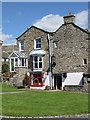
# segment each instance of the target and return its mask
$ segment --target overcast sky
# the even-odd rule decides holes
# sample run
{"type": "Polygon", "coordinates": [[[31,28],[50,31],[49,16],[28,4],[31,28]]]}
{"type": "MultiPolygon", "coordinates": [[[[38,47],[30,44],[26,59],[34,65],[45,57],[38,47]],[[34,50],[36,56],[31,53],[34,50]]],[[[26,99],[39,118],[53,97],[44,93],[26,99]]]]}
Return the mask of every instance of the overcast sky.
{"type": "Polygon", "coordinates": [[[75,17],[76,23],[76,24],[85,29],[88,28],[88,2],[3,2],[2,5],[2,28],[0,28],[0,39],[4,40],[3,41],[3,44],[16,44],[16,38],[20,36],[27,28],[32,26],[33,25],[34,25],[42,29],[52,32],[56,31],[63,23],[63,16],[69,15],[70,12],[73,12],[71,13],[77,17],[75,17]],[[2,39],[1,37],[2,35],[2,39]]]}

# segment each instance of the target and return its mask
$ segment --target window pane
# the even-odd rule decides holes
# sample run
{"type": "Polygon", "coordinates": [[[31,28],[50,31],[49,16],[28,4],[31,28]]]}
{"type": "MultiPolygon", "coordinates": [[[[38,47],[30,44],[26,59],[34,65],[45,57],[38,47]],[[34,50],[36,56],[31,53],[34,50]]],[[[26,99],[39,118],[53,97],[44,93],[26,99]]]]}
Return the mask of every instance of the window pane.
{"type": "Polygon", "coordinates": [[[37,77],[41,77],[41,74],[38,74],[37,77]]]}
{"type": "Polygon", "coordinates": [[[37,57],[38,56],[34,57],[35,62],[37,62],[37,57]]]}
{"type": "Polygon", "coordinates": [[[33,74],[30,76],[33,77],[33,74]]]}
{"type": "Polygon", "coordinates": [[[22,62],[21,61],[21,57],[19,60],[19,66],[21,66],[22,62]]]}
{"type": "Polygon", "coordinates": [[[24,58],[22,58],[22,66],[24,66],[24,58]]]}
{"type": "Polygon", "coordinates": [[[42,61],[42,57],[39,57],[39,61],[42,61]]]}
{"type": "Polygon", "coordinates": [[[38,45],[39,44],[36,44],[36,48],[39,48],[38,45]]]}
{"type": "Polygon", "coordinates": [[[37,77],[37,74],[34,74],[34,77],[37,77]]]}
{"type": "Polygon", "coordinates": [[[22,44],[21,49],[22,50],[24,50],[24,46],[22,44]]]}
{"type": "Polygon", "coordinates": [[[38,42],[41,43],[41,38],[40,39],[39,37],[38,42]]]}
{"type": "Polygon", "coordinates": [[[41,44],[40,45],[39,43],[38,48],[41,48],[41,44]]]}
{"type": "Polygon", "coordinates": [[[42,68],[42,62],[39,63],[39,68],[42,68]]]}
{"type": "Polygon", "coordinates": [[[25,67],[26,65],[26,58],[25,60],[25,67]]]}
{"type": "Polygon", "coordinates": [[[39,82],[39,85],[41,85],[41,78],[38,78],[39,82]]]}
{"type": "Polygon", "coordinates": [[[24,45],[24,41],[21,41],[21,45],[24,45]]]}
{"type": "Polygon", "coordinates": [[[39,39],[36,39],[36,48],[41,48],[41,38],[37,38],[39,39]]]}
{"type": "Polygon", "coordinates": [[[33,85],[33,78],[31,78],[31,85],[33,85]]]}
{"type": "Polygon", "coordinates": [[[38,68],[38,64],[36,62],[35,64],[35,68],[38,68]]]}
{"type": "Polygon", "coordinates": [[[16,57],[15,62],[15,66],[18,66],[18,59],[16,57]]]}
{"type": "Polygon", "coordinates": [[[21,43],[21,50],[24,50],[24,41],[19,42],[21,43]]]}

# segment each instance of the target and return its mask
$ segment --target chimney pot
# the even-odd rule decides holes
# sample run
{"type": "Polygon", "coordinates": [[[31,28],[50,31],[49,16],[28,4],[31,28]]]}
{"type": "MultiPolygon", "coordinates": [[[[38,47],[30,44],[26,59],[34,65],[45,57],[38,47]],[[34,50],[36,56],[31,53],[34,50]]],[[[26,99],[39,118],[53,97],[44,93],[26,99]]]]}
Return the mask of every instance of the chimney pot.
{"type": "Polygon", "coordinates": [[[72,15],[71,11],[70,14],[71,15],[72,15]]]}

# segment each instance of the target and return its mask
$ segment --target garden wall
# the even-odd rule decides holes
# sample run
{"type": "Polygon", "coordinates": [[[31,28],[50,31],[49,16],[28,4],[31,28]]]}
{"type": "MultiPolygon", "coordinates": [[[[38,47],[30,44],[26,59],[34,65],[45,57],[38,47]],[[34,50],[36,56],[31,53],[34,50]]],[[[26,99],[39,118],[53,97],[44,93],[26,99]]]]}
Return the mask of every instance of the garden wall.
{"type": "Polygon", "coordinates": [[[65,91],[78,92],[88,92],[88,84],[87,86],[81,85],[82,86],[76,85],[65,85],[64,89],[65,91]]]}

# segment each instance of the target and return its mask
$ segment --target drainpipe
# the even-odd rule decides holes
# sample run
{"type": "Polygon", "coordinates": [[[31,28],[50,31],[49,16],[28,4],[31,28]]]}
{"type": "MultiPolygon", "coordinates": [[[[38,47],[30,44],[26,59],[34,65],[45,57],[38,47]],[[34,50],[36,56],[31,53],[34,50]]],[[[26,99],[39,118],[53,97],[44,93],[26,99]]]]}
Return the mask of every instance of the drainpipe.
{"type": "Polygon", "coordinates": [[[52,63],[51,59],[52,55],[52,39],[48,33],[49,46],[49,74],[50,86],[51,91],[52,89],[52,81],[53,83],[52,78],[52,63]]]}

